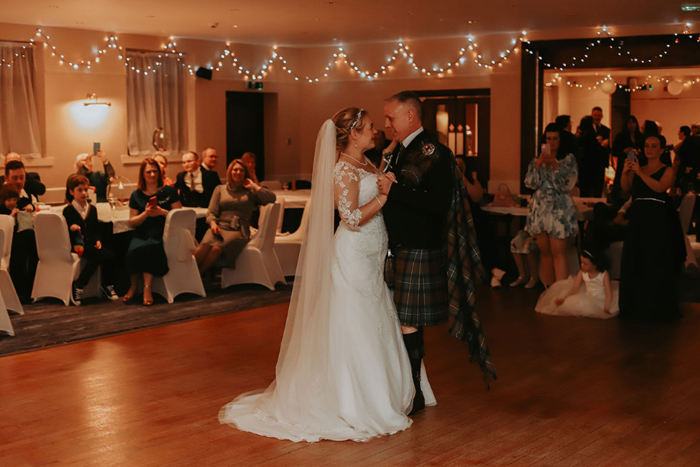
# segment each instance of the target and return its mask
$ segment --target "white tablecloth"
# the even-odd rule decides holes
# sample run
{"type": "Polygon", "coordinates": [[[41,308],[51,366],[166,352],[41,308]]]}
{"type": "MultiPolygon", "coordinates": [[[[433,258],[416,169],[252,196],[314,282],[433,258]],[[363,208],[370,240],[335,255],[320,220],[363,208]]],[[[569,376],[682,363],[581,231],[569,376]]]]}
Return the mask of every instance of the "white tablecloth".
{"type": "MultiPolygon", "coordinates": [[[[597,203],[601,202],[606,203],[606,198],[588,198],[574,197],[573,199],[577,209],[577,219],[581,222],[591,220],[593,216],[593,206],[597,203]]],[[[482,210],[498,214],[507,214],[517,216],[527,216],[528,212],[528,207],[496,207],[489,205],[482,207],[482,210]]]]}
{"type": "Polygon", "coordinates": [[[285,209],[292,209],[296,208],[300,209],[304,209],[310,197],[311,189],[305,189],[301,190],[272,190],[278,198],[283,197],[285,200],[285,209]]]}
{"type": "MultiPolygon", "coordinates": [[[[108,203],[97,203],[98,220],[105,223],[109,222],[113,222],[113,233],[116,234],[125,232],[133,229],[128,225],[130,211],[128,206],[123,206],[112,209],[108,203]]],[[[207,209],[205,208],[184,208],[187,209],[193,209],[196,213],[198,218],[206,217],[207,209]]],[[[60,206],[51,206],[50,210],[53,212],[62,213],[65,205],[60,206]]]]}

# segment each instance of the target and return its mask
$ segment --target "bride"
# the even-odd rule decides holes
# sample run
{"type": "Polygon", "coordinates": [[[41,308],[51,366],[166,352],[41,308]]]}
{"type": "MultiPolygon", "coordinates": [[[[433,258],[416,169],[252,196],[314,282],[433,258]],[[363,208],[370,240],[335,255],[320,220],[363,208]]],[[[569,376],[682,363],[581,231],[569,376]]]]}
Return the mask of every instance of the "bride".
{"type": "MultiPolygon", "coordinates": [[[[340,111],[323,125],[317,138],[308,218],[281,348],[276,368],[276,380],[263,392],[243,394],[220,410],[219,420],[243,430],[266,436],[295,441],[344,440],[364,441],[377,436],[394,433],[408,428],[412,422],[407,415],[411,410],[414,390],[409,359],[405,349],[392,297],[383,279],[383,265],[387,250],[387,235],[381,213],[386,196],[379,194],[376,181],[379,173],[362,153],[374,146],[373,137],[376,132],[367,111],[350,106],[340,111]],[[341,217],[341,223],[334,236],[334,203],[341,217]]],[[[436,402],[424,375],[420,386],[429,405],[436,402]]]]}

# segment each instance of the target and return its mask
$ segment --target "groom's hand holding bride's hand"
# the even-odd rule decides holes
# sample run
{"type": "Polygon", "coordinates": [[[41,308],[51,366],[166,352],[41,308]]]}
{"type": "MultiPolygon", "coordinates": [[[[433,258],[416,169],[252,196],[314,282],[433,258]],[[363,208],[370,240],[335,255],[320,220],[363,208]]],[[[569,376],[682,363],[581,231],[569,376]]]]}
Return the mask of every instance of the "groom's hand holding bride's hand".
{"type": "Polygon", "coordinates": [[[377,180],[377,184],[381,194],[388,195],[392,184],[397,182],[395,176],[392,172],[387,172],[387,173],[380,175],[377,180]]]}

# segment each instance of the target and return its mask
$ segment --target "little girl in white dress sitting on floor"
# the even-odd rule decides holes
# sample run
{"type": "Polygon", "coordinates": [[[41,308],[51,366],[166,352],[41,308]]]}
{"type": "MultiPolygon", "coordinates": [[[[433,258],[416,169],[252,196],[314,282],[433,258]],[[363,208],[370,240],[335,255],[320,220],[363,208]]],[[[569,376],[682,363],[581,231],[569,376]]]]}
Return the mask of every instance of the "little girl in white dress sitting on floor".
{"type": "Polygon", "coordinates": [[[535,308],[538,313],[565,316],[575,316],[604,319],[616,316],[619,312],[619,282],[611,281],[605,267],[605,256],[601,253],[593,254],[585,249],[580,257],[581,269],[576,277],[572,276],[565,280],[556,282],[541,295],[535,308]]]}

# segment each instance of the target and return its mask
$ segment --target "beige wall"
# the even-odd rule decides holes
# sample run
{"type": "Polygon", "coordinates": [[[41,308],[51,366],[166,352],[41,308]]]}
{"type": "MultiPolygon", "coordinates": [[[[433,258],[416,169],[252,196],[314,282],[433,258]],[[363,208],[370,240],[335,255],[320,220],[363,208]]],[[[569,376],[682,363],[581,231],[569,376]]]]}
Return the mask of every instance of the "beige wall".
{"type": "MultiPolygon", "coordinates": [[[[379,128],[384,127],[382,119],[383,99],[400,90],[491,88],[491,182],[507,181],[517,191],[520,177],[520,55],[514,53],[503,67],[490,71],[478,67],[470,60],[442,78],[428,77],[412,68],[402,56],[381,79],[370,81],[362,79],[346,63],[333,64],[329,78],[322,78],[321,83],[310,84],[302,79],[307,75],[314,77],[323,74],[337,47],[310,47],[277,50],[287,61],[287,65],[301,75],[302,80],[296,81],[275,60],[264,80],[266,135],[265,169],[268,177],[286,180],[297,176],[308,177],[311,170],[316,135],[321,123],[342,107],[356,105],[367,109],[379,128]]],[[[55,193],[61,193],[66,176],[73,172],[76,154],[92,150],[92,141],[100,141],[119,174],[136,179],[136,167],[126,156],[126,82],[125,67],[112,50],[102,58],[101,63],[90,70],[71,70],[37,46],[37,90],[42,128],[44,159],[31,163],[55,193]],[[88,92],[97,93],[100,99],[113,102],[110,108],[81,107],[81,103],[88,92]]],[[[231,64],[231,58],[220,59],[225,43],[218,42],[178,39],[177,49],[185,54],[187,63],[199,66],[214,66],[222,60],[223,66],[210,82],[190,76],[186,79],[189,148],[199,151],[210,145],[217,148],[225,162],[226,146],[225,91],[245,91],[245,79],[231,64]]],[[[43,28],[59,51],[72,61],[93,59],[97,48],[104,44],[104,32],[54,28],[43,28]]],[[[460,48],[470,44],[465,37],[406,42],[419,65],[428,69],[458,60],[460,48]]],[[[392,56],[396,42],[345,46],[348,57],[364,70],[377,70],[392,56]]],[[[272,47],[233,44],[230,48],[240,63],[256,73],[270,57],[272,47]]],[[[513,47],[514,33],[477,37],[478,47],[485,58],[496,59],[499,52],[513,47]]],[[[153,36],[119,35],[119,43],[125,48],[159,50],[169,38],[153,36]]],[[[35,37],[35,26],[0,24],[5,40],[28,40],[35,37]]],[[[550,31],[531,35],[530,39],[549,39],[559,37],[590,37],[595,33],[590,30],[550,31]]],[[[178,160],[172,160],[169,174],[172,178],[180,168],[178,160]]],[[[625,34],[664,32],[650,30],[636,31],[628,29],[625,34]]],[[[225,169],[222,161],[218,171],[223,175],[225,169]]]]}

